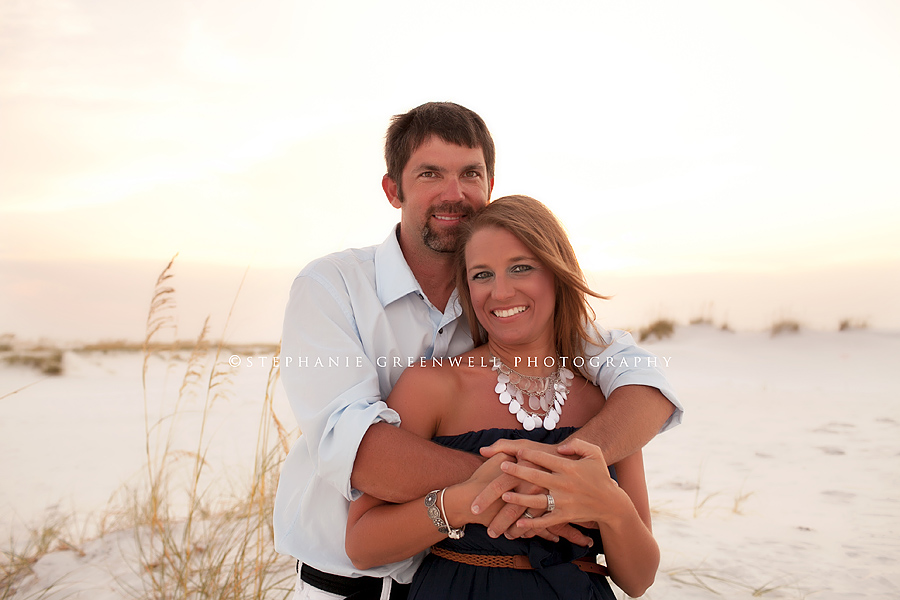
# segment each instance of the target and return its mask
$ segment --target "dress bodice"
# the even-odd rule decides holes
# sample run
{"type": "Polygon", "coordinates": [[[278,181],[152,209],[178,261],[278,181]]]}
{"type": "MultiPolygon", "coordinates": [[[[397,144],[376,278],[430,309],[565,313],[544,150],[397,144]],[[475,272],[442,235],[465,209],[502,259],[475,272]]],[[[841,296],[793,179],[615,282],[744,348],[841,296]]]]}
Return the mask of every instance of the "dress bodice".
{"type": "MultiPolygon", "coordinates": [[[[458,553],[488,555],[527,555],[534,569],[528,570],[481,567],[446,560],[431,554],[424,561],[413,581],[410,597],[434,599],[471,598],[522,600],[553,598],[570,599],[614,599],[613,594],[605,577],[587,574],[570,562],[577,559],[603,552],[598,531],[583,529],[594,541],[593,548],[580,547],[564,539],[555,543],[536,537],[510,540],[502,536],[495,539],[488,536],[485,526],[469,524],[460,540],[444,539],[438,546],[458,553]]],[[[436,437],[433,441],[447,447],[475,453],[501,439],[525,439],[536,442],[554,444],[562,441],[574,432],[574,427],[549,430],[538,428],[530,431],[515,429],[493,429],[473,431],[458,435],[436,437]]]]}

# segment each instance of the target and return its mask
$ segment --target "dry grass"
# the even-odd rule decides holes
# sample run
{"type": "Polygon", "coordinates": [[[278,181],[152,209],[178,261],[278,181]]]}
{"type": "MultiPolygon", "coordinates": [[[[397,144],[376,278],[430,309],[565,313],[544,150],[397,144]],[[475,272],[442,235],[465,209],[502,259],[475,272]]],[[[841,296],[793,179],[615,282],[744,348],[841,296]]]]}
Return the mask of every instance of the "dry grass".
{"type": "MultiPolygon", "coordinates": [[[[211,446],[210,412],[216,403],[226,401],[232,388],[227,357],[239,347],[259,355],[262,345],[238,346],[210,342],[207,324],[189,347],[177,340],[173,277],[174,257],[158,277],[147,319],[145,338],[139,349],[143,352],[142,377],[144,404],[146,464],[142,484],[122,490],[117,500],[100,518],[100,534],[126,530],[133,531],[137,554],[131,568],[137,579],[119,580],[120,591],[133,597],[172,600],[212,598],[242,600],[285,599],[291,594],[295,577],[292,559],[277,554],[273,547],[272,514],[277,477],[291,440],[274,412],[273,402],[278,373],[273,359],[260,405],[254,468],[238,483],[230,482],[230,494],[214,493],[223,483],[213,475],[206,459],[211,446]],[[167,374],[183,369],[180,384],[174,392],[157,391],[150,371],[163,367],[167,374]],[[199,428],[188,436],[196,442],[191,448],[176,447],[176,441],[197,426],[199,412],[199,428]],[[186,361],[178,359],[175,350],[191,350],[186,361]]],[[[0,600],[12,598],[33,573],[32,566],[46,554],[56,550],[79,550],[76,544],[67,542],[62,521],[52,519],[31,530],[25,543],[10,540],[0,565],[0,600]]],[[[83,351],[135,350],[125,342],[107,342],[83,351]]],[[[38,598],[49,593],[55,584],[30,597],[38,598]]],[[[268,346],[272,356],[277,355],[278,346],[268,346]]]]}
{"type": "Polygon", "coordinates": [[[43,556],[56,551],[72,551],[83,558],[85,552],[81,549],[85,540],[84,531],[76,531],[74,515],[64,515],[54,510],[49,513],[45,520],[38,525],[26,527],[27,534],[22,542],[10,538],[7,547],[0,551],[0,600],[15,598],[19,600],[29,600],[42,598],[57,590],[65,576],[40,589],[24,595],[21,589],[23,583],[27,582],[28,577],[34,574],[34,566],[43,556]]]}
{"type": "MultiPolygon", "coordinates": [[[[180,339],[167,342],[148,341],[134,342],[124,340],[106,341],[83,345],[72,349],[73,352],[84,353],[98,352],[102,353],[117,352],[149,352],[153,354],[172,352],[193,352],[198,344],[196,339],[190,340],[180,339]]],[[[261,343],[253,344],[237,344],[221,342],[221,349],[233,354],[244,355],[243,356],[269,354],[274,355],[278,350],[278,345],[261,343]]]]}
{"type": "Polygon", "coordinates": [[[269,373],[259,424],[254,468],[242,490],[225,499],[208,497],[209,487],[204,482],[209,446],[209,414],[215,404],[226,399],[230,389],[230,368],[224,356],[226,348],[224,343],[210,344],[206,323],[194,344],[171,413],[150,419],[147,377],[152,356],[171,345],[161,341],[168,331],[177,331],[173,321],[174,290],[169,284],[172,266],[171,261],[158,279],[147,321],[147,334],[143,343],[147,473],[146,489],[133,496],[131,506],[140,563],[139,567],[143,587],[136,596],[171,599],[209,598],[259,599],[288,597],[294,578],[290,560],[275,553],[272,541],[272,511],[277,474],[289,445],[288,436],[273,410],[274,389],[278,376],[274,363],[269,373]],[[187,451],[173,447],[173,440],[186,404],[199,398],[202,402],[200,423],[195,447],[187,451]],[[184,458],[190,461],[190,474],[185,487],[177,488],[173,482],[173,464],[184,458]],[[181,514],[177,506],[185,506],[181,514]]]}
{"type": "Polygon", "coordinates": [[[797,321],[789,319],[784,319],[774,323],[770,330],[772,336],[775,336],[786,333],[798,333],[800,329],[800,325],[797,321]]]}
{"type": "Polygon", "coordinates": [[[658,320],[645,327],[640,329],[639,333],[640,341],[644,341],[653,336],[661,340],[669,337],[674,334],[675,322],[667,319],[658,319],[658,320]]]}
{"type": "Polygon", "coordinates": [[[19,365],[34,368],[38,370],[45,375],[60,375],[63,373],[64,357],[64,353],[61,349],[40,347],[15,350],[11,348],[3,353],[2,360],[10,365],[19,365]]]}
{"type": "Polygon", "coordinates": [[[745,593],[749,593],[751,597],[764,597],[774,592],[779,592],[782,597],[784,592],[788,590],[795,590],[797,598],[806,598],[810,592],[797,589],[795,584],[789,579],[783,578],[775,578],[760,584],[750,583],[733,578],[723,576],[714,570],[701,567],[677,567],[662,572],[675,581],[681,584],[702,589],[727,598],[729,593],[720,591],[725,587],[745,593]]]}
{"type": "Polygon", "coordinates": [[[868,324],[865,320],[847,319],[842,319],[839,324],[839,331],[864,330],[868,328],[868,324]]]}

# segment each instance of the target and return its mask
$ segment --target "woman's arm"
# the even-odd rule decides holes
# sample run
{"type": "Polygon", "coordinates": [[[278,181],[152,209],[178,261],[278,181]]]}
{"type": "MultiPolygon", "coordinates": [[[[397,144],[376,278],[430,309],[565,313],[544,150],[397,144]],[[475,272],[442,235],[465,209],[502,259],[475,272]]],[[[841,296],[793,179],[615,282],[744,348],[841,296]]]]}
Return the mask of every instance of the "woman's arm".
{"type": "MultiPolygon", "coordinates": [[[[345,540],[345,549],[352,563],[359,569],[366,569],[406,559],[444,539],[448,535],[440,532],[428,514],[423,497],[401,504],[390,504],[366,495],[351,503],[345,540]]],[[[484,463],[466,482],[446,488],[443,492],[443,503],[446,519],[454,529],[476,521],[469,508],[474,497],[487,483],[501,474],[499,465],[510,458],[504,455],[499,455],[484,463]]],[[[498,500],[484,515],[479,515],[478,521],[485,525],[504,504],[498,500]]],[[[440,506],[440,492],[437,505],[440,506]]]]}
{"type": "MultiPolygon", "coordinates": [[[[578,461],[529,449],[519,452],[520,457],[548,470],[542,471],[507,462],[500,466],[507,473],[550,490],[555,502],[555,510],[533,519],[520,519],[517,524],[524,528],[545,527],[568,522],[596,522],[600,531],[610,575],[615,583],[631,597],[641,596],[654,581],[659,562],[659,548],[652,535],[649,505],[641,452],[636,452],[615,464],[619,484],[610,478],[605,459],[600,448],[582,440],[572,439],[559,447],[560,454],[577,455],[578,461]]],[[[542,510],[548,508],[546,495],[525,495],[508,492],[503,495],[504,501],[542,510]]]]}
{"type": "MultiPolygon", "coordinates": [[[[369,495],[364,495],[351,503],[345,539],[345,546],[348,556],[357,568],[365,569],[398,561],[413,556],[444,538],[428,515],[423,495],[404,503],[390,504],[369,495]]],[[[443,414],[454,407],[453,399],[460,393],[458,380],[446,369],[413,367],[404,371],[387,400],[388,405],[400,414],[402,430],[429,441],[434,436],[443,414]],[[423,401],[421,390],[429,390],[428,401],[423,401]]],[[[457,483],[461,478],[447,482],[443,500],[447,519],[452,527],[458,528],[475,520],[469,509],[473,499],[488,483],[502,474],[499,465],[511,457],[500,453],[495,460],[486,461],[464,483],[457,483]]],[[[486,512],[478,517],[479,521],[489,522],[504,504],[498,500],[486,512]]],[[[432,479],[440,480],[443,475],[435,474],[432,479]]]]}

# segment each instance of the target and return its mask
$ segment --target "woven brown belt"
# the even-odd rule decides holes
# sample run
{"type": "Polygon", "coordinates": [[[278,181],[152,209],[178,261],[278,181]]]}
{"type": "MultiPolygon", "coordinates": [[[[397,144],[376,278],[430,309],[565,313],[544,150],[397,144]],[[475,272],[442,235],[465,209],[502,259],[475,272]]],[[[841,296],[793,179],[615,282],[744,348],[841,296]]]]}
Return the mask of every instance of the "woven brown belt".
{"type": "MultiPolygon", "coordinates": [[[[451,551],[437,546],[432,546],[430,550],[434,554],[439,557],[456,562],[475,566],[509,568],[523,570],[529,570],[533,569],[527,555],[488,555],[468,554],[451,551]]],[[[571,562],[583,571],[608,576],[608,568],[589,559],[578,559],[571,562]]]]}

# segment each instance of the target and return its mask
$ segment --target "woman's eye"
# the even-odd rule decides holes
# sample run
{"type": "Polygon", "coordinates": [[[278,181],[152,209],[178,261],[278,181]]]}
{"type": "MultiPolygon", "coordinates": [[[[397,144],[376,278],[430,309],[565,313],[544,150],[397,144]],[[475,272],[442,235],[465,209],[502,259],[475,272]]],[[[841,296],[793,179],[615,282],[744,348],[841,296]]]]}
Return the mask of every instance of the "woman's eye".
{"type": "Polygon", "coordinates": [[[532,269],[533,268],[529,265],[515,265],[509,270],[513,273],[521,273],[526,272],[532,269]]]}
{"type": "Polygon", "coordinates": [[[486,271],[481,271],[483,272],[478,272],[473,275],[472,278],[474,280],[481,280],[489,278],[491,275],[491,273],[486,271]]]}

